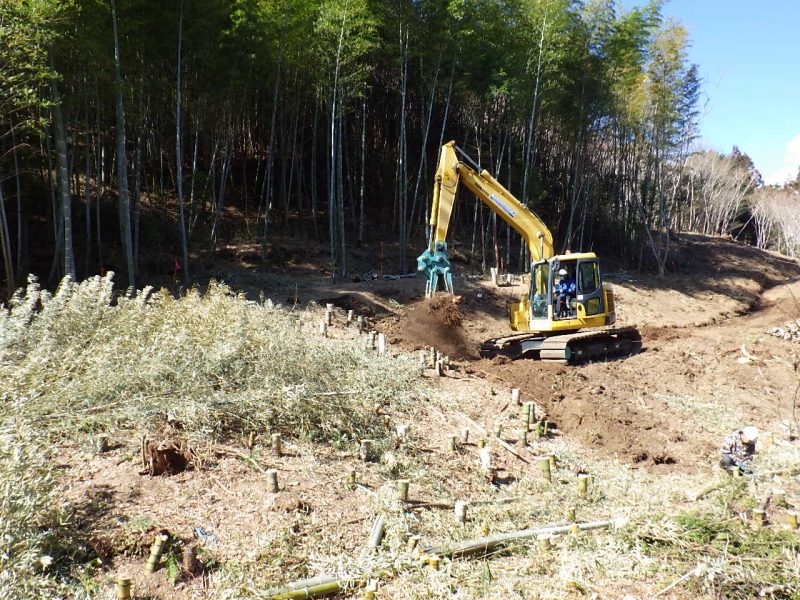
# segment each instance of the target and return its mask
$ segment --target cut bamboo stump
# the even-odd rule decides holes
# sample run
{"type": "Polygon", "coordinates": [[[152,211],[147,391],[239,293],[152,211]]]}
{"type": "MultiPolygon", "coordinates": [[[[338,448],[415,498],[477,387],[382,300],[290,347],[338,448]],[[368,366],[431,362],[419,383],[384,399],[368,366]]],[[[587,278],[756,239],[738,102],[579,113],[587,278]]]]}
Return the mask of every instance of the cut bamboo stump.
{"type": "Polygon", "coordinates": [[[357,473],[354,469],[349,471],[346,480],[346,487],[351,490],[355,489],[357,482],[357,473]]]}
{"type": "Polygon", "coordinates": [[[517,388],[512,388],[511,393],[511,402],[515,405],[521,404],[520,403],[520,390],[517,388]]]}
{"type": "Polygon", "coordinates": [[[777,506],[783,508],[787,506],[786,501],[786,495],[785,490],[781,489],[773,489],[771,494],[772,498],[772,502],[777,506]]]}
{"type": "Polygon", "coordinates": [[[762,509],[753,509],[752,513],[753,519],[753,526],[756,528],[763,528],[766,524],[766,511],[762,509]]]}
{"type": "Polygon", "coordinates": [[[319,327],[319,331],[321,336],[323,337],[327,337],[327,331],[328,327],[327,322],[323,320],[323,321],[320,322],[319,327]]]}
{"type": "Polygon", "coordinates": [[[542,477],[548,482],[552,482],[551,467],[550,456],[545,456],[540,459],[540,468],[542,473],[542,477]]]}
{"type": "Polygon", "coordinates": [[[409,429],[409,425],[403,424],[397,425],[396,434],[397,438],[401,441],[407,441],[409,429]]]}
{"type": "Polygon", "coordinates": [[[282,457],[282,442],[281,437],[279,433],[275,433],[271,435],[271,442],[272,448],[277,457],[282,457]]]}
{"type": "Polygon", "coordinates": [[[462,430],[461,437],[461,441],[463,444],[467,444],[469,440],[470,431],[467,427],[462,430]]]}
{"type": "Polygon", "coordinates": [[[523,407],[523,418],[526,424],[528,430],[530,430],[531,425],[535,420],[535,408],[533,402],[526,402],[523,407]]]}
{"type": "Polygon", "coordinates": [[[377,336],[378,346],[378,354],[385,354],[387,350],[387,344],[385,334],[379,332],[377,336]]]}
{"type": "Polygon", "coordinates": [[[266,473],[267,477],[267,488],[270,493],[278,493],[279,489],[278,480],[278,471],[275,469],[268,469],[266,473]]]}
{"type": "Polygon", "coordinates": [[[107,434],[103,433],[96,436],[95,441],[95,448],[97,453],[104,453],[108,451],[109,447],[109,439],[107,434]]]}
{"type": "Polygon", "coordinates": [[[401,503],[407,503],[409,499],[409,480],[402,479],[404,480],[397,480],[397,490],[398,498],[401,503]]]}
{"type": "Polygon", "coordinates": [[[573,523],[577,522],[577,508],[573,506],[573,507],[569,508],[566,515],[568,522],[573,523]]]}
{"type": "Polygon", "coordinates": [[[790,529],[794,530],[798,529],[798,513],[795,511],[788,511],[786,515],[786,521],[787,525],[790,529]]]}
{"type": "Polygon", "coordinates": [[[159,534],[156,537],[152,546],[146,567],[146,573],[153,573],[156,569],[168,537],[167,535],[159,534]]]}
{"type": "Polygon", "coordinates": [[[454,514],[456,522],[461,524],[465,524],[467,520],[467,503],[463,501],[456,501],[455,503],[454,514]]]}
{"type": "Polygon", "coordinates": [[[457,436],[455,435],[448,435],[447,438],[447,447],[449,451],[454,453],[457,452],[457,436]]]}
{"type": "Polygon", "coordinates": [[[120,577],[117,581],[116,594],[117,600],[131,600],[131,579],[128,577],[120,577]]]}
{"type": "Polygon", "coordinates": [[[556,458],[554,454],[549,454],[548,457],[550,465],[550,470],[552,471],[556,470],[557,466],[557,462],[556,458]]]}
{"type": "Polygon", "coordinates": [[[578,497],[585,500],[588,496],[589,475],[585,474],[578,474],[578,497]]]}
{"type": "Polygon", "coordinates": [[[421,538],[417,535],[413,535],[408,538],[406,548],[408,553],[414,553],[418,546],[421,538]]]}
{"type": "Polygon", "coordinates": [[[349,328],[352,323],[354,316],[354,310],[350,309],[352,310],[348,310],[347,315],[347,319],[346,324],[349,328]]]}
{"type": "Polygon", "coordinates": [[[183,553],[182,567],[184,572],[193,576],[197,574],[197,544],[191,544],[186,546],[183,553]]]}
{"type": "Polygon", "coordinates": [[[357,329],[359,334],[363,333],[365,329],[365,318],[362,316],[358,316],[357,319],[357,329]]]}
{"type": "Polygon", "coordinates": [[[362,462],[368,462],[370,459],[372,449],[373,441],[371,440],[365,439],[361,441],[359,451],[359,457],[362,462]]]}
{"type": "Polygon", "coordinates": [[[553,536],[549,534],[544,534],[537,537],[537,544],[541,552],[549,552],[552,548],[552,542],[553,536]]]}
{"type": "Polygon", "coordinates": [[[436,555],[431,555],[428,559],[428,563],[432,570],[434,570],[438,571],[440,567],[440,557],[436,555]]]}
{"type": "Polygon", "coordinates": [[[326,310],[326,318],[325,318],[327,326],[329,327],[333,325],[333,317],[334,313],[333,306],[329,304],[326,310]]]}
{"type": "Polygon", "coordinates": [[[443,374],[443,368],[442,361],[438,358],[435,362],[435,375],[440,378],[443,374]]]}
{"type": "Polygon", "coordinates": [[[491,448],[487,446],[480,449],[481,470],[486,473],[491,473],[492,469],[491,452],[491,448]]]}
{"type": "Polygon", "coordinates": [[[502,439],[503,427],[502,423],[497,423],[495,427],[495,435],[498,439],[502,439]]]}

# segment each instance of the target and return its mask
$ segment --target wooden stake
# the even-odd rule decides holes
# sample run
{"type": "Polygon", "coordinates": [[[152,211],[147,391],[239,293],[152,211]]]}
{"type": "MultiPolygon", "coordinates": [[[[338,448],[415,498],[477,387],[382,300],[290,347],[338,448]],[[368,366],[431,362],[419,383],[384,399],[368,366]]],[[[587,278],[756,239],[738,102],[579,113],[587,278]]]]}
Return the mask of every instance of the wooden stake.
{"type": "Polygon", "coordinates": [[[786,514],[786,522],[787,526],[791,529],[798,529],[798,513],[795,511],[788,511],[786,514]]]}
{"type": "Polygon", "coordinates": [[[368,462],[370,459],[373,441],[371,440],[365,439],[361,441],[359,452],[359,456],[362,462],[368,462]]]}
{"type": "Polygon", "coordinates": [[[549,482],[553,481],[552,480],[551,469],[551,465],[549,456],[545,456],[540,459],[540,466],[543,478],[549,482]]]}
{"type": "Polygon", "coordinates": [[[588,496],[588,491],[589,475],[585,474],[578,474],[578,497],[585,500],[588,496]]]}
{"type": "Polygon", "coordinates": [[[197,544],[192,543],[184,548],[183,557],[183,570],[187,573],[193,576],[197,573],[197,544]]]}
{"type": "Polygon", "coordinates": [[[149,573],[153,573],[156,569],[165,544],[169,536],[162,534],[157,535],[151,548],[150,556],[146,565],[146,571],[149,573]]]}
{"type": "Polygon", "coordinates": [[[272,493],[279,493],[278,476],[278,471],[275,469],[268,469],[266,473],[267,477],[267,483],[268,491],[272,493]]]}
{"type": "Polygon", "coordinates": [[[117,581],[116,595],[118,600],[131,600],[131,579],[128,577],[120,577],[117,581]]]}
{"type": "Polygon", "coordinates": [[[282,442],[281,437],[279,433],[273,433],[271,436],[271,442],[272,448],[274,452],[278,457],[282,456],[282,442]]]}
{"type": "Polygon", "coordinates": [[[397,480],[396,484],[397,488],[398,497],[399,501],[403,503],[407,503],[409,498],[409,480],[404,479],[400,480],[397,480]]]}
{"type": "Polygon", "coordinates": [[[511,402],[516,405],[520,405],[520,390],[517,388],[512,388],[511,393],[511,402]]]}
{"type": "Polygon", "coordinates": [[[465,524],[467,520],[467,503],[463,501],[456,501],[455,504],[454,513],[456,522],[463,524],[465,524]]]}
{"type": "Polygon", "coordinates": [[[456,452],[457,450],[457,436],[455,435],[448,435],[447,438],[447,444],[448,450],[452,452],[456,452]]]}

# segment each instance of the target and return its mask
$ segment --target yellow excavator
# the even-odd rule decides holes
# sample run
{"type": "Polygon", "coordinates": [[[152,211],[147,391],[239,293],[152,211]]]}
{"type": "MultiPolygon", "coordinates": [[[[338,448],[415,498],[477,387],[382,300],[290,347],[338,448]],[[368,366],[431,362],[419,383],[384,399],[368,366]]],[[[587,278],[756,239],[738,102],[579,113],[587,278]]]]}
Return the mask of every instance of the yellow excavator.
{"type": "Polygon", "coordinates": [[[552,234],[539,217],[520,202],[488,172],[482,169],[452,141],[441,147],[435,178],[430,220],[431,230],[429,246],[417,259],[418,269],[427,276],[426,295],[430,296],[441,288],[454,294],[451,269],[445,240],[458,187],[462,184],[523,237],[531,256],[530,290],[517,302],[509,303],[508,310],[511,328],[521,333],[488,340],[481,345],[480,354],[485,358],[503,355],[514,359],[524,357],[564,363],[573,363],[635,353],[641,348],[641,336],[635,328],[611,328],[615,321],[613,291],[602,283],[598,256],[591,252],[555,255],[552,234]]]}

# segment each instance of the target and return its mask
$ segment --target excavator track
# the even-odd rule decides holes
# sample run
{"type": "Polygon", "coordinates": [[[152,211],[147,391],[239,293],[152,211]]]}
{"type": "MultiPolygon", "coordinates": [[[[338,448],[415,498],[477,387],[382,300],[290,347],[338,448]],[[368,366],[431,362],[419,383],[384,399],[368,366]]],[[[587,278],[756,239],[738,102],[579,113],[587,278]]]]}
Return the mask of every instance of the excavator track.
{"type": "Polygon", "coordinates": [[[565,364],[573,364],[593,360],[601,360],[638,353],[642,346],[641,335],[635,327],[607,329],[546,336],[535,333],[520,334],[490,339],[484,342],[479,350],[482,358],[492,358],[496,356],[505,356],[513,359],[522,358],[529,358],[565,364]]]}

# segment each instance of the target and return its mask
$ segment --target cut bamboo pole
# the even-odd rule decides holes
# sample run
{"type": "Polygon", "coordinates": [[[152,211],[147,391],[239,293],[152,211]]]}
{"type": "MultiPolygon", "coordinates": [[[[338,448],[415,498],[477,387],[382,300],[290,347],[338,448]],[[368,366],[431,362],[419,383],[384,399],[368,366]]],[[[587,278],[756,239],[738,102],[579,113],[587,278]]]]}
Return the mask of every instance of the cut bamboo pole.
{"type": "Polygon", "coordinates": [[[455,521],[461,524],[465,524],[467,520],[467,502],[461,501],[456,501],[454,511],[455,521]]]}
{"type": "Polygon", "coordinates": [[[271,436],[271,442],[272,448],[277,457],[282,457],[282,441],[280,433],[273,433],[271,436]]]}
{"type": "Polygon", "coordinates": [[[515,405],[521,404],[520,403],[520,390],[517,388],[512,388],[511,393],[511,402],[515,405]]]}
{"type": "Polygon", "coordinates": [[[387,346],[385,334],[379,332],[377,336],[378,342],[378,350],[379,354],[385,354],[387,350],[387,346]]]}
{"type": "Polygon", "coordinates": [[[569,533],[574,526],[583,531],[605,528],[619,527],[624,524],[625,520],[605,520],[571,525],[559,525],[523,530],[515,532],[495,535],[438,547],[426,549],[426,553],[435,554],[444,558],[452,558],[477,553],[486,554],[497,548],[513,542],[530,539],[544,535],[560,535],[569,533]]]}
{"type": "Polygon", "coordinates": [[[272,493],[278,493],[279,489],[278,480],[278,471],[275,469],[268,469],[266,473],[267,477],[267,483],[268,491],[272,493]]]}
{"type": "MultiPolygon", "coordinates": [[[[295,581],[278,588],[266,591],[265,596],[277,600],[288,600],[312,598],[337,593],[346,589],[350,590],[374,577],[391,577],[400,570],[413,568],[418,563],[414,560],[400,561],[394,560],[369,570],[338,576],[323,576],[295,581]]],[[[543,535],[562,535],[570,532],[571,526],[552,525],[539,528],[523,530],[509,533],[483,537],[454,544],[425,549],[427,555],[441,557],[452,558],[474,554],[488,554],[496,549],[517,542],[521,542],[543,535]]],[[[578,524],[578,529],[584,531],[623,526],[626,520],[618,519],[578,524]]]]}
{"type": "Polygon", "coordinates": [[[403,503],[407,503],[409,499],[409,480],[404,479],[400,480],[397,480],[396,484],[397,488],[398,497],[399,501],[403,503]]]}
{"type": "Polygon", "coordinates": [[[491,448],[487,446],[481,449],[480,452],[481,470],[486,473],[490,473],[492,469],[491,452],[491,448]]]}
{"type": "Polygon", "coordinates": [[[165,544],[168,538],[168,536],[164,534],[158,534],[155,539],[151,549],[148,561],[146,565],[146,570],[148,573],[152,573],[156,570],[159,560],[164,549],[165,544]]]}
{"type": "Polygon", "coordinates": [[[361,441],[359,451],[359,457],[362,462],[369,462],[373,443],[373,440],[365,439],[361,441]]]}
{"type": "Polygon", "coordinates": [[[712,492],[723,488],[733,483],[732,478],[726,478],[724,480],[718,481],[708,485],[705,487],[695,492],[689,492],[685,495],[689,501],[696,501],[704,497],[712,492]]]}
{"type": "Polygon", "coordinates": [[[123,576],[117,579],[117,583],[116,594],[117,600],[131,600],[131,578],[123,576]]]}
{"type": "Polygon", "coordinates": [[[585,474],[578,474],[578,497],[585,500],[588,496],[589,475],[585,474]]]}
{"type": "Polygon", "coordinates": [[[384,536],[385,524],[385,518],[383,515],[379,515],[374,521],[367,547],[370,550],[375,550],[380,544],[384,536]]]}

